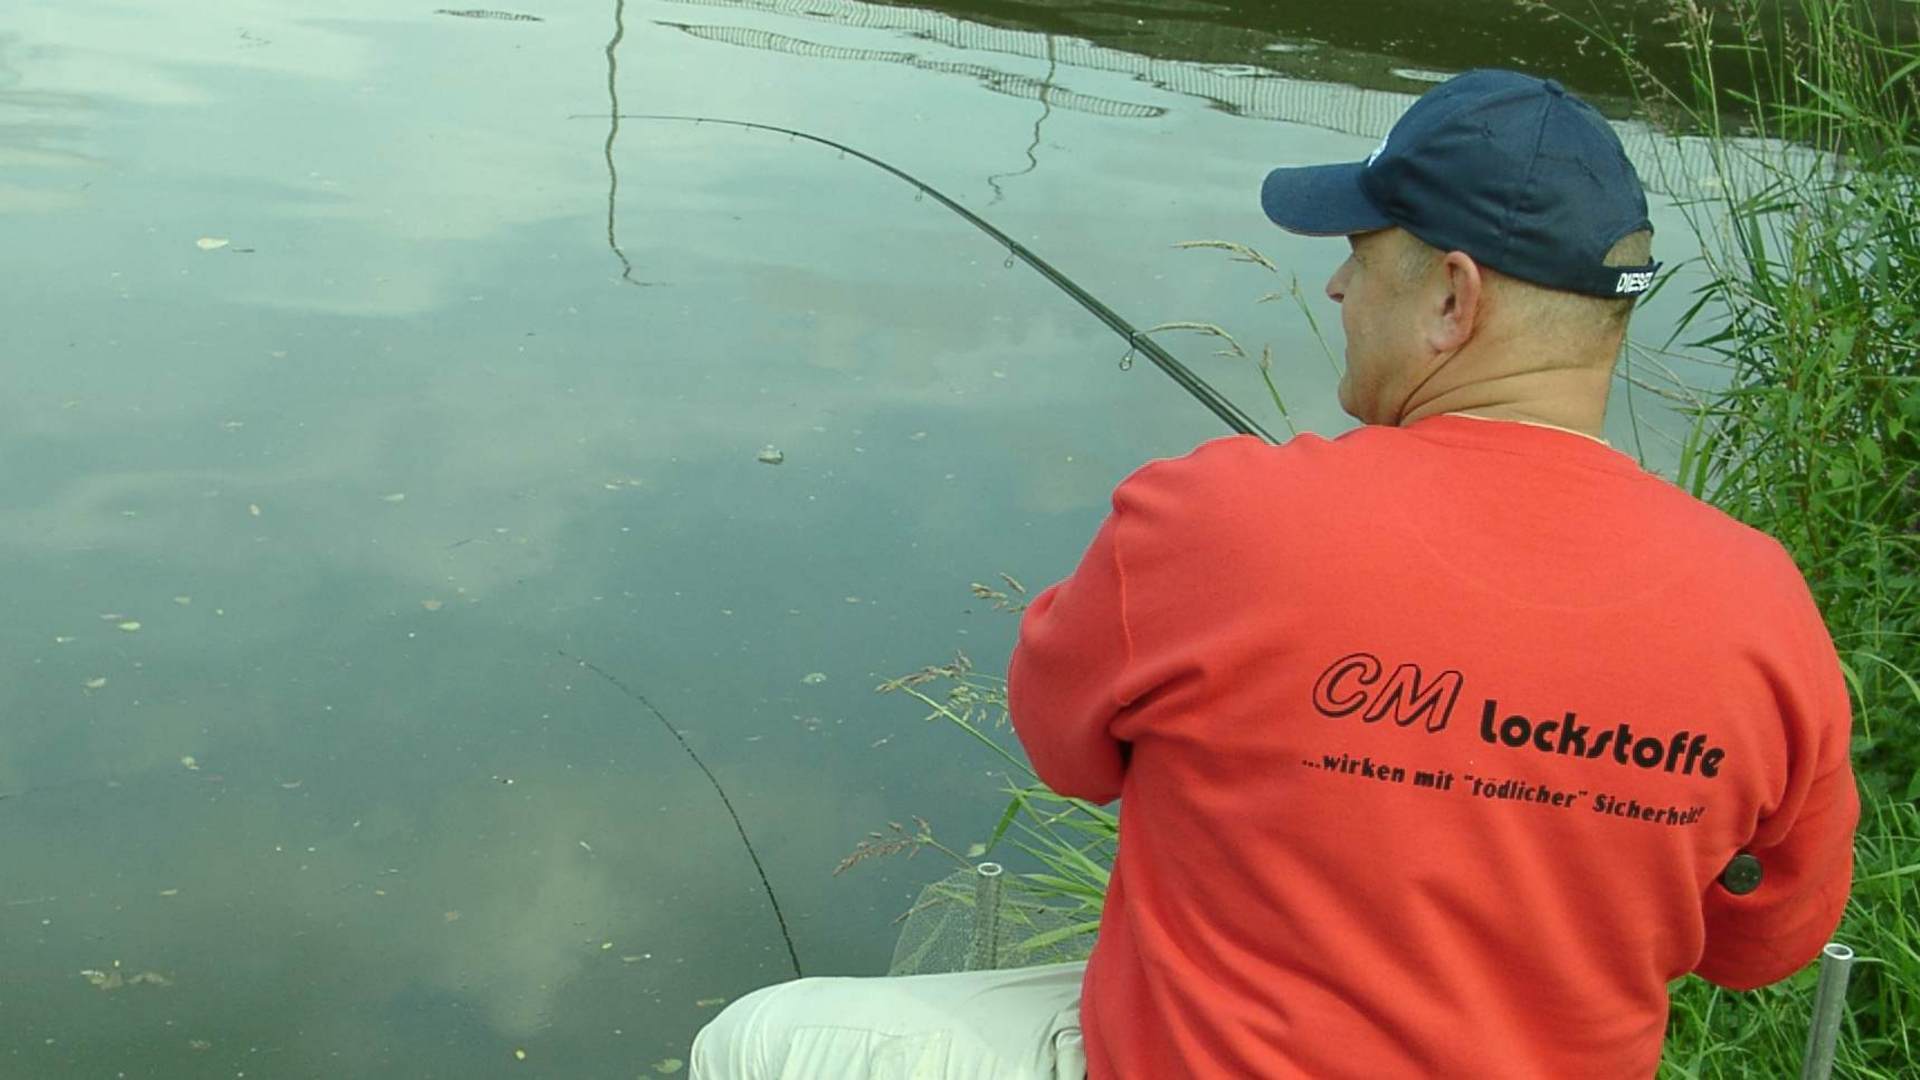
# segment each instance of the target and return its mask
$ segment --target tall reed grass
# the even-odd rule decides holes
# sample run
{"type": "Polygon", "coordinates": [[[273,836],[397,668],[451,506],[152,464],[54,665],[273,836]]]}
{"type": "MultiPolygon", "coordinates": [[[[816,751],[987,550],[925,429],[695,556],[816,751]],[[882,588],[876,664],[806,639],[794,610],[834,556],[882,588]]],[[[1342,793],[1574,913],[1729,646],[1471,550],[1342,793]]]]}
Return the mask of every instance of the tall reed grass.
{"type": "MultiPolygon", "coordinates": [[[[1707,150],[1712,176],[1696,178],[1714,194],[1682,206],[1702,244],[1697,257],[1704,279],[1673,338],[1638,350],[1641,357],[1678,347],[1722,373],[1715,385],[1668,388],[1690,420],[1674,482],[1785,544],[1807,577],[1842,657],[1856,712],[1855,761],[1863,798],[1853,895],[1838,936],[1859,953],[1836,1068],[1841,1076],[1920,1077],[1920,586],[1920,106],[1920,0],[1726,0],[1712,7],[1678,0],[1656,26],[1665,43],[1587,19],[1583,28],[1612,47],[1635,79],[1644,115],[1707,150]],[[1641,50],[1668,46],[1685,50],[1689,80],[1679,85],[1658,78],[1641,50]]],[[[1041,868],[1022,876],[1028,888],[1065,908],[1090,945],[1116,840],[1114,814],[1047,791],[1007,743],[1004,684],[961,660],[883,686],[915,696],[937,717],[996,747],[1009,767],[1008,802],[987,845],[1016,844],[1041,868]]],[[[1753,993],[1730,993],[1690,977],[1675,983],[1662,1077],[1773,1077],[1797,1074],[1810,1017],[1812,971],[1753,993]]],[[[977,585],[975,591],[1017,610],[1019,596],[977,585]]]]}

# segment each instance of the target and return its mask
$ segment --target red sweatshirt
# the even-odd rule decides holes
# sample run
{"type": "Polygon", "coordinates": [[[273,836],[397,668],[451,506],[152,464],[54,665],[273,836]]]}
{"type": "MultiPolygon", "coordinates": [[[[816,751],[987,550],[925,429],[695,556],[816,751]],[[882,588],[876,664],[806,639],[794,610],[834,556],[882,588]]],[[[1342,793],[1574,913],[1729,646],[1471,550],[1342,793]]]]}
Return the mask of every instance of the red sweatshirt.
{"type": "Polygon", "coordinates": [[[1013,723],[1041,777],[1058,792],[1099,802],[1122,798],[1120,847],[1080,1005],[1093,1080],[1301,1077],[1649,1077],[1659,1059],[1671,980],[1691,971],[1735,989],[1775,982],[1811,960],[1837,924],[1848,892],[1858,803],[1849,761],[1850,703],[1832,643],[1801,576],[1784,549],[1594,441],[1560,430],[1453,415],[1270,446],[1249,437],[1222,439],[1131,474],[1075,573],[1037,598],[1023,620],[1008,679],[1013,723]],[[1763,865],[1758,889],[1737,896],[1719,881],[1731,857],[1745,849],[1763,865]]]}

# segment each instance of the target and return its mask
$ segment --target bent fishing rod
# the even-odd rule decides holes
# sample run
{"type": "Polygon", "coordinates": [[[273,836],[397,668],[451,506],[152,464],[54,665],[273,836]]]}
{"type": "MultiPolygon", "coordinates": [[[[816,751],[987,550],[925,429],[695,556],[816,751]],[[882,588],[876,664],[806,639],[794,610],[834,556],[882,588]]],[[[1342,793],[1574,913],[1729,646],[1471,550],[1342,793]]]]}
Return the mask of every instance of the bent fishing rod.
{"type": "Polygon", "coordinates": [[[864,161],[908,183],[983,232],[1008,250],[1010,258],[1019,258],[1127,341],[1130,357],[1136,352],[1143,354],[1191,396],[1239,434],[1255,435],[1273,444],[1277,439],[1226,397],[1136,327],[1052,265],[989,222],[934,187],[902,169],[876,157],[829,138],[786,127],[749,121],[693,115],[613,113],[609,117],[598,114],[573,114],[570,119],[601,118],[714,125],[781,134],[819,144],[864,161]]]}

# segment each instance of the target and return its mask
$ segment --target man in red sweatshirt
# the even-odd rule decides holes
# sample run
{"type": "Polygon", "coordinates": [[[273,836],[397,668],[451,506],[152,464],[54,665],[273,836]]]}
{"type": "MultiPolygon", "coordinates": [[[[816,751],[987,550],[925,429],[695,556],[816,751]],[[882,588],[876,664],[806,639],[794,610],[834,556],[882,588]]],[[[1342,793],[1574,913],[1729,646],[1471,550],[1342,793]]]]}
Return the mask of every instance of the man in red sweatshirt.
{"type": "Polygon", "coordinates": [[[1801,576],[1781,546],[1650,474],[1600,438],[1608,390],[1631,304],[1654,277],[1644,194],[1609,125],[1553,81],[1483,70],[1456,77],[1418,100],[1365,163],[1274,171],[1262,191],[1268,217],[1296,233],[1345,237],[1352,251],[1326,288],[1341,307],[1348,361],[1339,401],[1363,426],[1336,439],[1221,439],[1128,476],[1078,568],[1029,607],[1009,671],[1011,719],[1039,775],[1060,793],[1122,806],[1120,839],[1095,951],[1086,965],[885,980],[808,980],[745,997],[695,1043],[695,1076],[1112,1078],[1650,1077],[1660,1056],[1669,982],[1689,972],[1738,989],[1783,979],[1815,956],[1843,912],[1858,808],[1849,759],[1850,704],[1834,648],[1801,576]]]}

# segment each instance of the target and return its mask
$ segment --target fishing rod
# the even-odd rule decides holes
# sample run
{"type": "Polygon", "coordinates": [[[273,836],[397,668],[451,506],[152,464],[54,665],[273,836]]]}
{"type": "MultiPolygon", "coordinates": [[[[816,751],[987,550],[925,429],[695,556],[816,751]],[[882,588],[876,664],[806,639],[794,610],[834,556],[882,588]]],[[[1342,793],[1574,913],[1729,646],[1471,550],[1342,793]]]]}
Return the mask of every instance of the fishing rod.
{"type": "Polygon", "coordinates": [[[559,655],[571,660],[602,678],[626,696],[641,705],[670,733],[709,781],[725,808],[752,862],[779,926],[796,978],[804,977],[789,928],[761,861],[745,829],[740,816],[715,775],[694,750],[681,732],[650,699],[598,665],[562,650],[557,650],[559,655]]]}
{"type": "MultiPolygon", "coordinates": [[[[908,183],[982,231],[1009,251],[1009,260],[1020,259],[1060,289],[1128,342],[1127,363],[1136,352],[1143,354],[1199,402],[1237,433],[1257,436],[1272,444],[1278,440],[1226,397],[1146,335],[1051,264],[966,207],[906,171],[876,157],[829,138],[786,127],[749,121],[693,115],[651,114],[624,114],[614,111],[609,118],[645,121],[709,124],[788,135],[837,150],[883,170],[908,183]]],[[[570,119],[601,118],[596,114],[573,114],[570,119]]]]}

